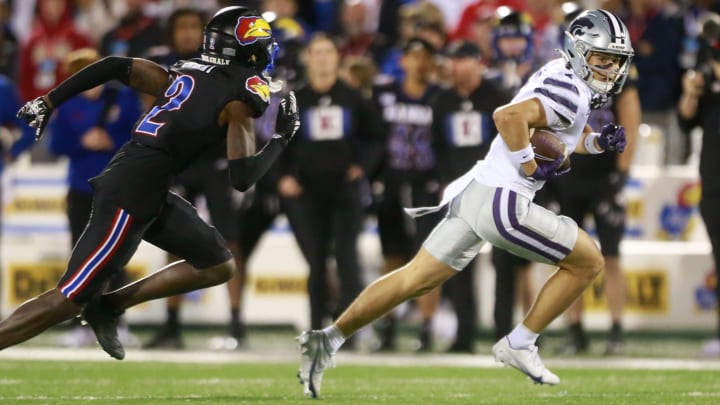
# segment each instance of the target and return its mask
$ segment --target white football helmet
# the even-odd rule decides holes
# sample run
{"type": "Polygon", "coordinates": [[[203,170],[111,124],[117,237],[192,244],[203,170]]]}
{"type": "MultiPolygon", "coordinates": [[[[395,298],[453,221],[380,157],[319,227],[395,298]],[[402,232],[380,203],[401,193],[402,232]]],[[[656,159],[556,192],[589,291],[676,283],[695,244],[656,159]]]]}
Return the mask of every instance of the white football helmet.
{"type": "Polygon", "coordinates": [[[578,15],[569,25],[566,31],[563,47],[560,51],[567,62],[570,69],[584,81],[596,93],[602,95],[613,95],[621,91],[627,77],[634,52],[632,47],[628,29],[618,17],[607,11],[598,9],[585,11],[578,15]],[[587,63],[588,57],[594,52],[620,56],[619,68],[615,70],[610,70],[602,66],[592,66],[587,63]],[[592,72],[598,73],[606,79],[596,79],[592,72]]]}

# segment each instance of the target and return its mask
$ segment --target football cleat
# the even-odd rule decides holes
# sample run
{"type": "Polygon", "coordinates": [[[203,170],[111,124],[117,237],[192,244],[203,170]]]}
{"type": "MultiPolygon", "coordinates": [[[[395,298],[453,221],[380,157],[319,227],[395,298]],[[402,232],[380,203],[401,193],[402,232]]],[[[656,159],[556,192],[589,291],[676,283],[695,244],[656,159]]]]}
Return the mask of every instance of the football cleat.
{"type": "Polygon", "coordinates": [[[321,331],[305,331],[296,338],[301,355],[301,362],[298,374],[299,381],[304,387],[304,394],[313,398],[319,397],[320,393],[323,374],[326,369],[335,367],[335,362],[334,353],[330,353],[325,334],[321,331]]]}
{"type": "Polygon", "coordinates": [[[507,336],[499,340],[492,348],[496,362],[500,362],[519,370],[531,378],[537,384],[557,385],[560,381],[559,377],[546,368],[543,364],[537,352],[537,346],[533,345],[528,349],[515,349],[510,346],[507,336]]]}
{"type": "Polygon", "coordinates": [[[121,313],[117,313],[106,308],[96,299],[87,304],[82,313],[82,318],[91,326],[96,337],[103,350],[115,359],[122,360],[125,356],[125,352],[122,344],[118,336],[118,326],[121,313]]]}

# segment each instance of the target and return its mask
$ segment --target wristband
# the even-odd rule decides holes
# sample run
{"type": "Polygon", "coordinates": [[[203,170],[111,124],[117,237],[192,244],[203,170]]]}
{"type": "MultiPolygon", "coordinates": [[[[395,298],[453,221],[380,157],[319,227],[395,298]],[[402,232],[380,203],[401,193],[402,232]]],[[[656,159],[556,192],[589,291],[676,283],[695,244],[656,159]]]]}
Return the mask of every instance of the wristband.
{"type": "Polygon", "coordinates": [[[604,150],[597,147],[595,142],[597,138],[599,138],[600,134],[596,132],[591,132],[585,137],[584,144],[586,151],[591,154],[599,154],[604,153],[604,150]]]}
{"type": "Polygon", "coordinates": [[[517,166],[519,166],[530,161],[534,159],[535,155],[532,145],[528,144],[525,148],[515,151],[510,151],[510,158],[513,163],[517,166]]]}

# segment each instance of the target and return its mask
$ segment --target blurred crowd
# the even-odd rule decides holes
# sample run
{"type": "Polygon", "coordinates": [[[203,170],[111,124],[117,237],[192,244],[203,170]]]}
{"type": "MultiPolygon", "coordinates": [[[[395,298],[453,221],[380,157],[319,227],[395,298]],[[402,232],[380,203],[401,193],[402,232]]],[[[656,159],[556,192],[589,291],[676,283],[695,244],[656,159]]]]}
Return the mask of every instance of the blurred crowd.
{"type": "MultiPolygon", "coordinates": [[[[444,186],[483,156],[496,132],[491,116],[494,109],[508,102],[533,71],[560,55],[566,23],[584,9],[600,7],[617,14],[628,27],[635,52],[633,68],[625,90],[590,119],[594,128],[616,120],[636,139],[640,123],[647,124],[665,147],[656,164],[686,164],[695,151],[689,135],[696,114],[708,112],[677,108],[682,98],[705,97],[704,88],[716,82],[712,75],[719,34],[702,27],[720,8],[720,0],[620,0],[565,2],[554,0],[297,0],[216,1],[197,0],[0,0],[0,91],[2,98],[0,138],[6,163],[33,145],[32,134],[13,117],[21,103],[47,93],[67,76],[106,55],[148,58],[164,66],[198,56],[204,22],[221,6],[242,5],[257,9],[270,24],[280,45],[274,77],[284,82],[283,92],[295,89],[303,119],[301,131],[275,169],[242,199],[228,190],[222,147],[189,172],[178,176],[177,190],[190,200],[205,194],[213,223],[223,232],[242,270],[262,235],[280,212],[286,214],[308,265],[311,327],[318,330],[353,299],[364,285],[356,241],[367,216],[376,216],[386,269],[396,268],[407,260],[438,221],[432,214],[413,222],[403,214],[402,206],[435,205],[444,186]],[[217,185],[207,179],[226,179],[217,185]]],[[[91,192],[86,180],[95,175],[128,137],[133,124],[153,101],[119,86],[106,86],[58,109],[43,141],[31,149],[36,161],[64,155],[70,159],[68,215],[75,241],[88,215],[91,192]]],[[[574,177],[559,181],[553,194],[538,196],[547,206],[577,218],[595,214],[606,263],[605,287],[612,312],[606,354],[622,351],[623,280],[618,260],[625,208],[616,202],[602,212],[594,201],[616,201],[633,161],[632,147],[623,156],[609,155],[592,163],[574,160],[574,177]],[[599,196],[585,186],[603,182],[611,194],[599,196]]],[[[416,300],[422,322],[418,329],[417,350],[432,349],[432,317],[442,297],[447,297],[458,315],[458,331],[449,351],[473,352],[477,312],[472,265],[444,287],[416,300]]],[[[533,295],[528,263],[500,251],[492,256],[498,274],[495,313],[497,337],[509,332],[516,302],[526,310],[533,295]]],[[[236,347],[244,347],[246,337],[242,311],[243,271],[230,284],[229,334],[236,347]]],[[[167,322],[147,347],[182,347],[179,297],[169,301],[167,322]]],[[[580,308],[569,314],[569,338],[562,351],[579,352],[588,349],[580,308]]],[[[389,314],[377,327],[380,349],[393,349],[396,344],[397,315],[389,314]]],[[[256,124],[258,140],[270,138],[279,97],[273,96],[270,110],[256,124]]],[[[705,349],[720,356],[720,331],[705,349]]],[[[714,226],[708,226],[716,257],[720,247],[714,226]]],[[[82,338],[75,334],[69,344],[82,338]]]]}

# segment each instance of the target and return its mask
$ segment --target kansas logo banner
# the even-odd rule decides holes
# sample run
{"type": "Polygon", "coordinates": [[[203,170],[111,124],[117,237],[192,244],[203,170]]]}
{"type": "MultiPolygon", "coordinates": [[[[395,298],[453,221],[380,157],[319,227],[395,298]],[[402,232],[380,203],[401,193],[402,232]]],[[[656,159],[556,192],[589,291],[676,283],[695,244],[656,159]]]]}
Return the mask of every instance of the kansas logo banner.
{"type": "Polygon", "coordinates": [[[270,96],[270,90],[266,82],[258,76],[252,76],[246,80],[245,86],[248,91],[258,96],[265,102],[269,102],[270,96]]]}
{"type": "Polygon", "coordinates": [[[235,30],[235,34],[237,39],[241,45],[248,45],[254,43],[259,39],[264,39],[271,38],[272,34],[272,31],[269,23],[262,18],[257,16],[244,16],[239,18],[235,30]]]}

